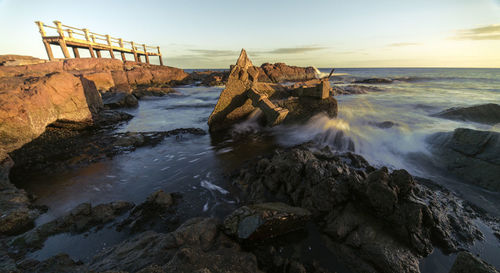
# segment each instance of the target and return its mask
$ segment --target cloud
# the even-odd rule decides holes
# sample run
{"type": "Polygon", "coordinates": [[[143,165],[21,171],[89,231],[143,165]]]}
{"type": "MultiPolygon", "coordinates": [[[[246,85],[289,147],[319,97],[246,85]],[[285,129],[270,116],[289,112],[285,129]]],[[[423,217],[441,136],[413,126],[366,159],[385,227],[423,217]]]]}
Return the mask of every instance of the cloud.
{"type": "Polygon", "coordinates": [[[500,40],[500,24],[495,24],[491,25],[485,26],[475,28],[459,30],[457,34],[454,38],[456,39],[463,40],[500,40]]]}
{"type": "Polygon", "coordinates": [[[401,42],[397,43],[393,43],[386,45],[389,47],[396,47],[413,46],[420,45],[420,43],[416,43],[404,42],[401,42]]]}
{"type": "Polygon", "coordinates": [[[264,53],[275,54],[297,54],[326,49],[325,47],[306,46],[304,47],[282,48],[278,48],[273,50],[267,51],[264,53]]]}
{"type": "Polygon", "coordinates": [[[198,54],[204,57],[210,58],[215,57],[221,57],[234,56],[239,54],[239,52],[238,51],[226,50],[220,50],[200,49],[190,49],[191,52],[198,54]]]}

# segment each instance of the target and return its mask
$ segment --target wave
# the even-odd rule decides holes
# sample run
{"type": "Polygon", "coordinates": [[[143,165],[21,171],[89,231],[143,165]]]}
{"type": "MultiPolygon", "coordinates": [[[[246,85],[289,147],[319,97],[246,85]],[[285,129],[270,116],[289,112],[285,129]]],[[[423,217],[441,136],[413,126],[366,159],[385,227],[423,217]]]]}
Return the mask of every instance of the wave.
{"type": "Polygon", "coordinates": [[[216,105],[216,103],[201,103],[197,104],[184,104],[172,105],[164,107],[163,108],[163,109],[168,110],[178,109],[187,108],[214,108],[216,105]]]}

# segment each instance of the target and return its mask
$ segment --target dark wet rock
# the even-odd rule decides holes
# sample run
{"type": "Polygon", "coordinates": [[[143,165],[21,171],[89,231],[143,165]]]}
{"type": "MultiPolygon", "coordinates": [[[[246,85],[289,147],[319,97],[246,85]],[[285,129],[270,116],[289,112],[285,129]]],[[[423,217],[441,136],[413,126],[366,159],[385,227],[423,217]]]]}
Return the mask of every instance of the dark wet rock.
{"type": "Polygon", "coordinates": [[[227,234],[241,240],[262,240],[278,236],[302,228],[311,216],[310,212],[302,208],[289,206],[283,203],[262,203],[258,204],[245,206],[239,208],[225,218],[224,223],[224,229],[227,234]]]}
{"type": "Polygon", "coordinates": [[[157,145],[167,137],[176,135],[180,139],[185,135],[203,135],[207,133],[203,130],[198,128],[181,128],[169,131],[157,132],[137,132],[117,133],[107,130],[101,132],[93,129],[77,130],[49,126],[46,131],[40,137],[25,145],[22,148],[11,153],[12,158],[16,163],[11,170],[11,178],[14,183],[26,179],[30,174],[40,172],[37,174],[55,171],[61,171],[109,158],[125,151],[131,151],[140,147],[157,145]]]}
{"type": "Polygon", "coordinates": [[[162,222],[168,221],[168,217],[164,214],[171,214],[175,211],[173,207],[180,197],[178,194],[165,193],[163,190],[158,190],[149,196],[146,201],[137,206],[133,209],[128,217],[119,224],[119,229],[127,228],[134,232],[147,230],[159,220],[157,219],[162,219],[162,222]]]}
{"type": "Polygon", "coordinates": [[[496,132],[472,130],[472,129],[459,128],[451,132],[443,132],[434,134],[427,139],[435,155],[434,160],[435,164],[456,175],[461,181],[483,187],[490,190],[496,191],[500,191],[500,182],[498,178],[500,173],[500,138],[500,134],[496,132]]]}
{"type": "Polygon", "coordinates": [[[50,236],[61,233],[82,233],[87,231],[93,227],[99,227],[112,221],[130,209],[134,206],[132,203],[121,201],[116,201],[111,203],[95,205],[93,208],[90,203],[83,203],[75,207],[66,215],[44,224],[26,233],[15,238],[12,242],[12,246],[21,249],[37,249],[42,247],[45,240],[50,236]]]}
{"type": "Polygon", "coordinates": [[[333,85],[332,91],[332,95],[346,95],[365,94],[371,92],[379,92],[383,90],[377,87],[361,85],[347,85],[345,86],[333,85]]]}
{"type": "MultiPolygon", "coordinates": [[[[260,67],[270,81],[276,83],[284,82],[289,81],[305,81],[317,78],[316,69],[313,67],[301,67],[291,66],[284,63],[278,63],[272,64],[268,63],[264,63],[260,67]]],[[[259,77],[260,81],[265,81],[263,77],[259,77]]]]}
{"type": "Polygon", "coordinates": [[[185,79],[185,83],[188,84],[192,84],[196,83],[200,85],[207,86],[217,86],[224,85],[227,81],[229,75],[229,71],[214,71],[208,70],[206,71],[197,71],[190,73],[190,75],[185,79]]]}
{"type": "Polygon", "coordinates": [[[240,246],[217,229],[217,220],[208,218],[193,218],[184,223],[176,230],[170,233],[164,234],[150,231],[142,233],[113,247],[104,250],[95,256],[89,264],[89,269],[99,272],[108,270],[136,272],[142,269],[146,272],[259,272],[255,255],[242,251],[240,246]]]}
{"type": "Polygon", "coordinates": [[[479,258],[468,252],[460,252],[457,257],[449,273],[473,273],[471,272],[478,273],[498,273],[498,271],[492,266],[488,264],[479,258]]]}
{"type": "Polygon", "coordinates": [[[118,125],[119,124],[123,122],[131,120],[133,116],[127,113],[115,110],[104,110],[100,112],[95,121],[95,125],[99,128],[118,125]]]}
{"type": "Polygon", "coordinates": [[[487,104],[477,105],[467,107],[458,107],[450,108],[438,113],[432,116],[454,120],[469,121],[486,124],[493,125],[500,123],[500,105],[492,103],[487,104]]]}
{"type": "Polygon", "coordinates": [[[362,272],[419,272],[418,265],[419,259],[429,254],[436,245],[447,251],[455,251],[460,247],[482,238],[482,234],[472,221],[471,209],[450,193],[444,193],[429,189],[418,183],[405,170],[397,170],[390,173],[385,167],[377,170],[367,164],[365,160],[353,154],[334,154],[326,150],[318,151],[306,146],[299,146],[289,149],[277,150],[270,156],[259,160],[240,172],[234,182],[244,190],[246,200],[259,203],[277,199],[288,204],[305,208],[312,212],[325,237],[330,249],[354,270],[362,272]]]}
{"type": "Polygon", "coordinates": [[[383,129],[386,129],[391,128],[397,126],[399,126],[399,124],[395,122],[391,121],[384,121],[382,122],[369,122],[370,125],[383,129]]]}
{"type": "Polygon", "coordinates": [[[17,266],[18,270],[13,272],[22,272],[45,273],[64,273],[69,272],[80,273],[88,272],[88,269],[84,266],[82,262],[73,260],[66,254],[58,254],[43,261],[31,260],[26,260],[21,263],[17,266]]]}
{"type": "Polygon", "coordinates": [[[385,84],[392,83],[393,81],[392,79],[388,78],[368,78],[370,79],[367,79],[357,80],[352,83],[363,84],[385,84]]]}
{"type": "Polygon", "coordinates": [[[138,106],[138,102],[137,98],[133,95],[128,93],[120,93],[108,92],[103,94],[102,93],[103,102],[104,106],[109,109],[122,108],[133,108],[138,106]]]}

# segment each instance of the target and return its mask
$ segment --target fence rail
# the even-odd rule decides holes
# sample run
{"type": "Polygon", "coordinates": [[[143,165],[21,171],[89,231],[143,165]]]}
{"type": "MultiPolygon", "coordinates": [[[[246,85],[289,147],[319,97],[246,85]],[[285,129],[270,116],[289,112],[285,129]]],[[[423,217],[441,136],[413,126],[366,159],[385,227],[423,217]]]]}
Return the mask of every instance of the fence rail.
{"type": "Polygon", "coordinates": [[[71,58],[67,47],[72,47],[75,58],[81,58],[78,49],[88,49],[92,58],[96,57],[101,58],[101,51],[108,51],[111,57],[115,59],[114,52],[120,52],[122,60],[126,61],[125,54],[133,54],[135,62],[142,62],[141,57],[145,56],[145,60],[149,65],[149,56],[158,56],[160,61],[160,65],[163,65],[162,55],[159,46],[149,46],[145,44],[141,44],[130,41],[126,41],[121,38],[113,37],[109,35],[92,32],[85,28],[78,28],[62,24],[60,21],[54,21],[54,26],[47,25],[40,21],[35,21],[38,27],[47,53],[50,60],[54,60],[51,45],[59,45],[65,58],[71,58]],[[52,36],[47,35],[45,28],[55,29],[58,35],[52,36]],[[156,52],[148,51],[149,48],[158,51],[156,52]]]}

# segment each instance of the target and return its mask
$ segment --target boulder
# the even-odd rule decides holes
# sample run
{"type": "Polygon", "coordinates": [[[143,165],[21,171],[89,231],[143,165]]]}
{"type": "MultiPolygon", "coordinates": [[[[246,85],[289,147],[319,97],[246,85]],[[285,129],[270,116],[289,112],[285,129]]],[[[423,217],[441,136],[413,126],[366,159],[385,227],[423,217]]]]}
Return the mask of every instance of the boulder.
{"type": "Polygon", "coordinates": [[[140,270],[146,270],[141,272],[251,272],[260,272],[255,256],[242,250],[239,245],[231,240],[217,228],[217,220],[209,218],[194,218],[187,221],[174,231],[166,234],[149,231],[140,234],[113,247],[105,249],[96,255],[90,262],[88,268],[93,271],[100,272],[109,270],[118,271],[138,272],[140,270]]]}
{"type": "Polygon", "coordinates": [[[82,75],[82,76],[91,81],[93,81],[96,86],[97,90],[101,92],[106,92],[110,90],[111,88],[115,87],[115,84],[111,72],[107,71],[105,72],[96,72],[86,73],[82,75]]]}
{"type": "Polygon", "coordinates": [[[500,105],[492,103],[487,104],[477,105],[467,107],[460,107],[450,108],[438,113],[437,113],[432,116],[448,119],[454,120],[469,121],[486,124],[493,125],[500,123],[500,105]]]}
{"type": "Polygon", "coordinates": [[[148,87],[142,86],[137,86],[132,92],[133,95],[139,99],[140,99],[147,96],[154,97],[159,97],[164,96],[170,94],[180,94],[180,92],[179,92],[174,89],[170,87],[162,87],[146,86],[148,87]]]}
{"type": "Polygon", "coordinates": [[[283,203],[261,203],[259,204],[244,206],[236,210],[226,217],[224,221],[224,229],[227,234],[241,240],[256,241],[275,237],[304,227],[305,223],[310,219],[312,213],[302,208],[289,206],[283,203]]]}
{"type": "Polygon", "coordinates": [[[29,65],[33,64],[44,63],[48,60],[44,60],[30,56],[16,55],[0,55],[0,66],[12,66],[29,65]]]}
{"type": "Polygon", "coordinates": [[[93,116],[91,109],[99,109],[99,100],[89,96],[92,95],[98,97],[97,90],[93,89],[91,85],[83,84],[80,78],[64,72],[59,72],[40,77],[30,77],[0,78],[0,145],[8,152],[18,148],[43,133],[47,125],[59,120],[66,120],[78,122],[92,122],[93,116]]]}
{"type": "Polygon", "coordinates": [[[498,273],[498,271],[492,266],[488,264],[479,258],[475,256],[468,252],[462,252],[459,252],[453,265],[449,273],[468,273],[472,272],[477,273],[498,273]]]}
{"type": "Polygon", "coordinates": [[[153,77],[153,76],[150,70],[145,68],[139,67],[134,67],[133,69],[129,70],[126,71],[127,76],[129,84],[132,85],[148,85],[152,83],[153,77]]]}
{"type": "Polygon", "coordinates": [[[365,84],[385,84],[392,83],[393,81],[392,79],[388,78],[369,78],[367,79],[357,80],[352,83],[365,84]]]}
{"type": "Polygon", "coordinates": [[[64,60],[63,70],[74,73],[91,72],[97,72],[110,71],[123,70],[123,63],[120,59],[98,58],[72,58],[68,59],[64,60]]]}
{"type": "Polygon", "coordinates": [[[435,155],[434,160],[436,165],[453,174],[461,181],[482,187],[494,191],[500,191],[500,182],[498,178],[500,173],[500,137],[500,133],[487,131],[481,131],[462,128],[458,128],[451,132],[442,132],[431,135],[427,140],[431,145],[431,148],[435,155]]]}
{"type": "Polygon", "coordinates": [[[103,103],[105,107],[109,109],[122,108],[131,108],[138,107],[138,102],[137,98],[133,95],[129,93],[113,92],[107,92],[102,95],[103,103]]]}

